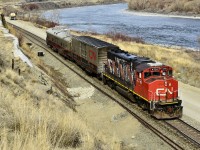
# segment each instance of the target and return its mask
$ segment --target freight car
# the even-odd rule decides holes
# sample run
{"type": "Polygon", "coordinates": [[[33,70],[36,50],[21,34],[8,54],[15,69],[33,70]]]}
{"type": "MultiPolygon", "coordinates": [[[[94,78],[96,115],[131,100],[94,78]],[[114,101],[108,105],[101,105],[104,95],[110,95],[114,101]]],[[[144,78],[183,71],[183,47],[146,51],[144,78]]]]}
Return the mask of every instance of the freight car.
{"type": "Polygon", "coordinates": [[[118,47],[114,45],[94,38],[87,36],[72,36],[69,31],[69,30],[62,29],[62,27],[58,27],[56,28],[52,28],[48,30],[47,31],[47,35],[46,42],[52,49],[70,60],[74,61],[81,67],[85,70],[87,71],[87,73],[96,75],[101,78],[102,77],[103,67],[107,60],[107,52],[108,50],[118,48],[118,47]]]}
{"type": "Polygon", "coordinates": [[[149,110],[150,114],[158,119],[163,119],[178,118],[182,116],[182,108],[181,103],[182,101],[178,99],[178,83],[172,76],[173,72],[171,67],[158,62],[153,61],[148,58],[144,57],[139,57],[135,55],[132,55],[124,51],[117,49],[119,50],[109,50],[108,53],[107,63],[105,66],[105,70],[103,74],[103,82],[111,87],[116,89],[120,93],[127,97],[134,102],[136,102],[144,109],[149,110]]]}
{"type": "Polygon", "coordinates": [[[104,84],[108,84],[112,88],[116,90],[123,95],[128,98],[132,101],[138,103],[139,106],[149,111],[151,115],[158,119],[165,119],[178,118],[182,116],[182,108],[181,103],[182,101],[178,99],[178,83],[172,76],[173,72],[171,67],[162,64],[151,60],[149,58],[136,56],[119,49],[119,47],[109,43],[87,36],[77,36],[71,35],[69,31],[59,27],[47,30],[47,35],[46,42],[52,49],[60,54],[66,58],[73,61],[89,73],[101,78],[104,84]]]}

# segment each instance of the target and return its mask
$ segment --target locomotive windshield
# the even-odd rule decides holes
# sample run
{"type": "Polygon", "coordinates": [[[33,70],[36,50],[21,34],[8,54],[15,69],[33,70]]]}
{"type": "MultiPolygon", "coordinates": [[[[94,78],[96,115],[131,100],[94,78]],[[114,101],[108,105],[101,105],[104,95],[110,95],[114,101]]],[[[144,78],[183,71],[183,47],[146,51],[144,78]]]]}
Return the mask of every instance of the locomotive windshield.
{"type": "Polygon", "coordinates": [[[160,72],[153,72],[153,76],[160,76],[160,72]]]}
{"type": "Polygon", "coordinates": [[[151,76],[160,76],[160,72],[144,72],[144,78],[147,78],[151,76]]]}
{"type": "Polygon", "coordinates": [[[151,72],[145,72],[144,74],[144,78],[147,78],[151,76],[151,72]]]}
{"type": "Polygon", "coordinates": [[[145,72],[144,73],[144,78],[149,78],[151,76],[171,76],[169,77],[173,76],[173,71],[171,70],[163,69],[165,70],[162,69],[161,71],[153,69],[149,70],[151,71],[145,72]]]}

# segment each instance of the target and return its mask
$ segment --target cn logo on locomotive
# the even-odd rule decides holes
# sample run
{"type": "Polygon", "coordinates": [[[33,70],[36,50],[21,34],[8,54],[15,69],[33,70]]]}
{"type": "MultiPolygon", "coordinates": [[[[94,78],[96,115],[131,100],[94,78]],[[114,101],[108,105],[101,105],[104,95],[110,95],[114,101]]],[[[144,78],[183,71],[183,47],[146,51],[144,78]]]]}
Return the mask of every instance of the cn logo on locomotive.
{"type": "Polygon", "coordinates": [[[156,91],[156,95],[159,96],[166,96],[166,94],[167,92],[172,95],[173,93],[173,91],[172,93],[173,89],[172,90],[171,92],[167,87],[166,89],[162,88],[157,88],[156,91]]]}
{"type": "Polygon", "coordinates": [[[96,60],[96,54],[93,50],[89,50],[89,58],[92,60],[96,60]]]}

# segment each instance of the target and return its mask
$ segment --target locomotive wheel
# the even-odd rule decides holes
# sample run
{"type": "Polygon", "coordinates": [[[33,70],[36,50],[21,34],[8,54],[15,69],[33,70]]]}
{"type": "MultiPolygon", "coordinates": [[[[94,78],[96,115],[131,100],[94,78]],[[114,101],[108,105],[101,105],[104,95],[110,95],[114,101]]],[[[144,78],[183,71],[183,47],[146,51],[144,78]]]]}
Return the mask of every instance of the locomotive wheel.
{"type": "Polygon", "coordinates": [[[129,92],[128,94],[128,98],[133,102],[135,103],[136,101],[136,99],[135,99],[133,94],[129,92]]]}
{"type": "Polygon", "coordinates": [[[147,105],[142,99],[138,99],[137,103],[138,101],[138,106],[142,108],[143,110],[147,110],[147,105]]]}
{"type": "Polygon", "coordinates": [[[107,81],[105,76],[103,76],[102,80],[105,85],[107,84],[107,81]]]}
{"type": "Polygon", "coordinates": [[[115,89],[115,85],[114,82],[110,81],[108,81],[108,85],[111,89],[115,89]]]}

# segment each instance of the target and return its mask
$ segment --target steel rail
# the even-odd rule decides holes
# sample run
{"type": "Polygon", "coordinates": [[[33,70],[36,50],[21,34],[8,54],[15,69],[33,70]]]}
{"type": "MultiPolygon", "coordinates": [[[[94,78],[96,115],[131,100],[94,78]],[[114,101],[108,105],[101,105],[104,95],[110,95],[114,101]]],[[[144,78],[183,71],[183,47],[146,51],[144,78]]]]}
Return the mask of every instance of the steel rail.
{"type": "Polygon", "coordinates": [[[200,131],[189,124],[180,119],[175,119],[177,120],[171,120],[165,121],[165,123],[176,131],[184,137],[198,148],[200,148],[200,131]]]}

